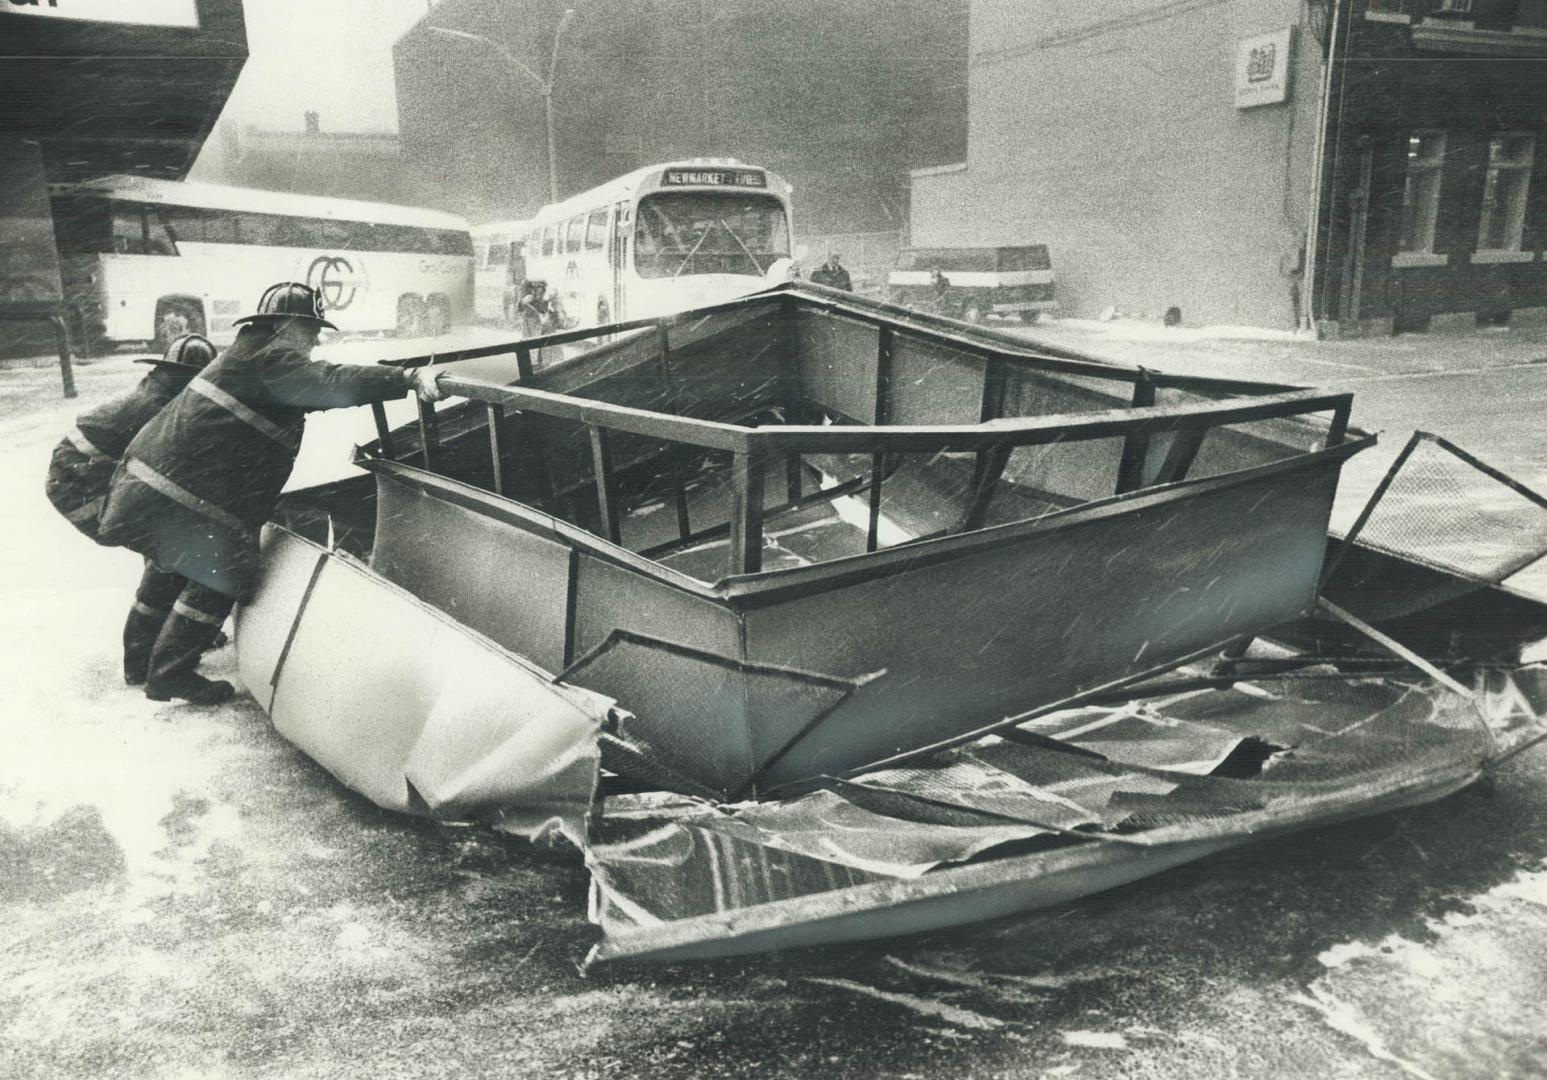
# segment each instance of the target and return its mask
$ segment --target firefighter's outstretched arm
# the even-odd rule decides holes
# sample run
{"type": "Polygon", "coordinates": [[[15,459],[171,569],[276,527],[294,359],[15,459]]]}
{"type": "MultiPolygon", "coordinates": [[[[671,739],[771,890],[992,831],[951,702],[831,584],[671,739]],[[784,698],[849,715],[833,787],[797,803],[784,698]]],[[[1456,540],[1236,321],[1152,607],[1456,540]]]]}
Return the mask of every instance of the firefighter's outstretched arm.
{"type": "Polygon", "coordinates": [[[339,364],[309,360],[303,354],[287,351],[270,359],[264,366],[264,389],[268,397],[277,405],[308,410],[320,410],[374,403],[399,397],[411,389],[423,393],[423,383],[410,371],[391,367],[339,364]]]}

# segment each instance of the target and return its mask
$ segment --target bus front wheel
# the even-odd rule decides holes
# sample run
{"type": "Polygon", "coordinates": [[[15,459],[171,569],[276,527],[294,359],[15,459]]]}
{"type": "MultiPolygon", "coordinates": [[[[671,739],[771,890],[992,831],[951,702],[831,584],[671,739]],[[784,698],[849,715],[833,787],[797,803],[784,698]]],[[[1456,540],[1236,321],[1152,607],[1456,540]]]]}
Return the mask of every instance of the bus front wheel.
{"type": "Polygon", "coordinates": [[[186,300],[164,300],[158,303],[155,316],[155,327],[154,346],[159,351],[165,351],[175,339],[187,334],[204,334],[206,329],[202,311],[198,305],[186,300]]]}

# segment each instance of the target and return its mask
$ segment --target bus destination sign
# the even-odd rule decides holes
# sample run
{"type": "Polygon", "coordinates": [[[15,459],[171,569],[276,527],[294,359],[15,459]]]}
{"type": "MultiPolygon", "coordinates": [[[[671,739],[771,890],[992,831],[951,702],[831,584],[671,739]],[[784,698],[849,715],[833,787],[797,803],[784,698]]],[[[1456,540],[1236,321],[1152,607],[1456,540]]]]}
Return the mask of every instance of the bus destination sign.
{"type": "Polygon", "coordinates": [[[664,171],[662,182],[664,186],[724,186],[754,188],[767,188],[766,175],[760,170],[732,169],[671,168],[664,171]]]}

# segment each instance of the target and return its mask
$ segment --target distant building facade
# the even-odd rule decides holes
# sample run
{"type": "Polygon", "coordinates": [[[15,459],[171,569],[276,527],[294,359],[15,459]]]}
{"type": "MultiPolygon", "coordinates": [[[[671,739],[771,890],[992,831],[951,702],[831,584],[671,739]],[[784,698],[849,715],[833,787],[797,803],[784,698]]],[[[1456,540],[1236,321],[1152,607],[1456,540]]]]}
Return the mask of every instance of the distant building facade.
{"type": "Polygon", "coordinates": [[[358,200],[436,207],[442,202],[434,186],[403,159],[399,136],[390,132],[337,132],[324,130],[320,113],[308,112],[305,130],[272,130],[223,120],[217,128],[217,140],[196,166],[191,179],[236,186],[358,200]]]}
{"type": "Polygon", "coordinates": [[[1175,305],[1187,321],[1288,328],[1313,323],[1325,333],[1352,334],[1423,328],[1432,322],[1537,317],[1547,295],[1544,119],[1547,108],[1547,0],[1237,0],[1191,3],[1126,0],[1089,8],[1037,0],[972,0],[969,77],[969,147],[963,163],[914,173],[911,234],[915,246],[1047,243],[1057,270],[1062,311],[1086,316],[1107,309],[1155,317],[1175,305]]]}
{"type": "Polygon", "coordinates": [[[1353,5],[1334,68],[1325,159],[1323,213],[1317,283],[1317,317],[1346,334],[1421,330],[1432,325],[1547,321],[1547,0],[1361,0],[1353,5]]]}
{"type": "Polygon", "coordinates": [[[539,77],[549,72],[555,31],[565,7],[576,10],[559,48],[552,98],[561,198],[652,162],[698,156],[731,156],[771,168],[793,182],[797,231],[804,233],[900,231],[906,224],[909,169],[956,160],[965,152],[967,0],[784,0],[774,5],[761,0],[442,0],[394,49],[404,157],[447,193],[453,209],[478,221],[526,217],[548,201],[546,136],[539,80],[513,71],[500,47],[539,77]]]}

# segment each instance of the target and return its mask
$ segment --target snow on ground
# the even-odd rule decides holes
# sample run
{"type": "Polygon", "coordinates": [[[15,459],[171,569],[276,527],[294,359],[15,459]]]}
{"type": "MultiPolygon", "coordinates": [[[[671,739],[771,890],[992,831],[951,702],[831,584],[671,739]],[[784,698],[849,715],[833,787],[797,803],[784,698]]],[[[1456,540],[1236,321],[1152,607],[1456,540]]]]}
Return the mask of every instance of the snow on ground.
{"type": "MultiPolygon", "coordinates": [[[[144,369],[121,357],[80,367],[81,398],[64,402],[49,368],[0,369],[0,926],[0,1076],[20,1078],[629,1076],[652,1077],[1138,1077],[1491,1078],[1547,1075],[1547,750],[1528,752],[1501,770],[1495,785],[1425,807],[1248,847],[1060,909],[924,937],[717,963],[579,973],[576,965],[595,939],[584,919],[586,877],[575,852],[388,815],[354,796],[280,740],[249,697],[213,710],[151,703],[119,681],[117,636],[139,568],[132,554],[93,546],[52,513],[41,493],[48,453],[77,412],[131,385],[144,369]]],[[[1452,433],[1481,455],[1543,470],[1543,368],[1489,346],[1452,359],[1475,374],[1379,380],[1394,390],[1367,406],[1375,414],[1452,433]]],[[[1434,370],[1427,347],[1388,354],[1328,350],[1386,372],[1434,370]]],[[[1272,366],[1235,352],[1233,362],[1271,378],[1272,366]]],[[[1218,363],[1204,347],[1173,362],[1218,363]]],[[[230,677],[229,649],[206,666],[230,677]]],[[[378,343],[346,343],[365,356],[378,343]]]]}

